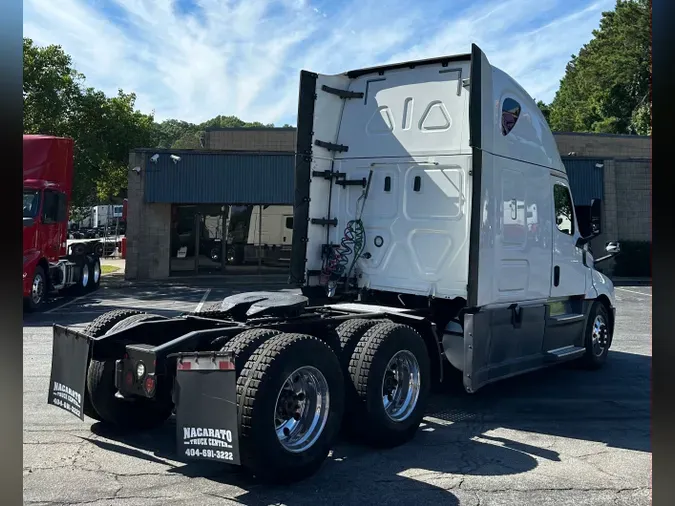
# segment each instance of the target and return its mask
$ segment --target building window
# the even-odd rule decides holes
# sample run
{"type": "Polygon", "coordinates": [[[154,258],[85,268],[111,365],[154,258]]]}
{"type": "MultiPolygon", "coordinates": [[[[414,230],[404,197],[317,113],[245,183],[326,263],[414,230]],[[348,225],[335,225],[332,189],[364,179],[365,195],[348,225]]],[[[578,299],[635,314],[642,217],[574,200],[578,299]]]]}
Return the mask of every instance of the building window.
{"type": "Polygon", "coordinates": [[[505,137],[511,130],[512,130],[516,123],[520,115],[521,111],[521,107],[519,103],[513,99],[509,98],[506,98],[503,103],[502,108],[502,132],[505,137]]]}
{"type": "Polygon", "coordinates": [[[554,195],[555,215],[556,225],[559,231],[569,235],[574,235],[574,218],[572,201],[569,189],[564,185],[556,183],[554,186],[554,195]]]}

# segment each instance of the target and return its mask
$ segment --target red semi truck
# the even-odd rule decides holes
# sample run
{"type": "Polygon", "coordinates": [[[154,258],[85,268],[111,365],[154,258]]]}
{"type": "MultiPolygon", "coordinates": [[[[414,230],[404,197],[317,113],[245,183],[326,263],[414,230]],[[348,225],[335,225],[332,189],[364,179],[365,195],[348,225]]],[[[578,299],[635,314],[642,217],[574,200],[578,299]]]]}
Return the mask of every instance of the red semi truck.
{"type": "Polygon", "coordinates": [[[23,135],[23,293],[26,309],[36,310],[43,304],[50,292],[60,292],[68,290],[82,295],[99,287],[101,273],[100,261],[94,250],[94,244],[80,243],[75,250],[67,245],[67,228],[73,181],[73,139],[39,135],[23,135]]]}

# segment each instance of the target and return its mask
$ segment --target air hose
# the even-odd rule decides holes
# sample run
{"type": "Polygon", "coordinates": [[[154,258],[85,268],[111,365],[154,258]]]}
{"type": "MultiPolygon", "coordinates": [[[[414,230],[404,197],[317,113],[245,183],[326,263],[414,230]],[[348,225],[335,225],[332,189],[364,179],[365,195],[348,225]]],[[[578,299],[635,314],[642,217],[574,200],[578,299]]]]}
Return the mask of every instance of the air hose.
{"type": "Polygon", "coordinates": [[[366,234],[364,225],[361,218],[369,190],[372,174],[371,169],[364,191],[357,201],[357,210],[355,219],[348,222],[344,230],[343,237],[337,247],[331,249],[322,269],[321,284],[336,283],[343,275],[349,266],[346,283],[348,281],[352,270],[362,253],[365,246],[365,240],[366,234]],[[349,256],[354,254],[350,265],[349,256]]]}

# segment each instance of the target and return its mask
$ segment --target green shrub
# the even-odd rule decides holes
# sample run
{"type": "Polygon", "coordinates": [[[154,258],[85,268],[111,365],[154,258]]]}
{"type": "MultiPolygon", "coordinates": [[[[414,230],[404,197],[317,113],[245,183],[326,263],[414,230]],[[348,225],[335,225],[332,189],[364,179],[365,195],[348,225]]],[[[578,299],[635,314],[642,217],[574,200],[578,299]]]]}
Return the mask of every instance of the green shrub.
{"type": "Polygon", "coordinates": [[[614,258],[615,266],[614,264],[613,275],[619,277],[651,277],[651,242],[643,241],[620,241],[621,252],[614,258]]]}

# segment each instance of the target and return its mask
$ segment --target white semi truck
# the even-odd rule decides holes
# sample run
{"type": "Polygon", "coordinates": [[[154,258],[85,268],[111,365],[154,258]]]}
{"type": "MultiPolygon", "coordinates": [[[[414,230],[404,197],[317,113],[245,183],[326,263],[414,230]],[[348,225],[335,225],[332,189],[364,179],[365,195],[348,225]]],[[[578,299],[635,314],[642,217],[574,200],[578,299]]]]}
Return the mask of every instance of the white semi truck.
{"type": "Polygon", "coordinates": [[[454,379],[447,371],[454,368],[471,394],[490,382],[573,359],[590,368],[600,368],[607,359],[615,322],[614,285],[593,266],[618,252],[618,243],[608,243],[606,256],[595,260],[588,249],[589,240],[601,233],[600,202],[594,201],[589,216],[576,216],[568,179],[550,130],[531,96],[509,76],[491,64],[475,44],[468,54],[361,69],[334,76],[302,71],[299,92],[296,176],[290,280],[301,292],[249,292],[231,296],[202,312],[171,318],[135,311],[113,311],[94,320],[83,332],[55,325],[49,402],[79,416],[130,429],[158,426],[176,412],[178,457],[239,464],[265,480],[287,482],[301,479],[317,471],[335,443],[343,423],[368,444],[381,447],[399,446],[414,437],[422,420],[432,384],[454,379]],[[520,202],[536,212],[537,228],[549,237],[535,242],[529,233],[505,234],[506,224],[527,229],[528,222],[517,217],[520,202]],[[505,204],[515,202],[516,218],[505,224],[505,204]],[[594,234],[582,238],[577,223],[586,219],[594,234]]]}

